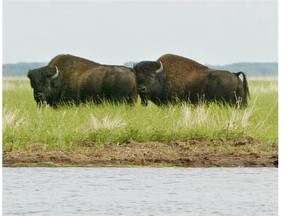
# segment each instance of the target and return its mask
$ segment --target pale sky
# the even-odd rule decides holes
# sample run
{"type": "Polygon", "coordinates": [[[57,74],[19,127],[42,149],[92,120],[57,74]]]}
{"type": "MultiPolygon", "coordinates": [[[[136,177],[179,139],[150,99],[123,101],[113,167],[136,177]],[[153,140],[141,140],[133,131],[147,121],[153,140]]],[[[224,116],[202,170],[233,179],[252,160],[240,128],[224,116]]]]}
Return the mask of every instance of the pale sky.
{"type": "Polygon", "coordinates": [[[3,7],[2,51],[3,63],[30,62],[48,62],[55,56],[59,54],[71,54],[87,58],[103,64],[122,64],[129,61],[156,60],[165,53],[172,53],[184,56],[205,64],[226,64],[238,62],[278,62],[278,6],[276,0],[209,1],[128,1],[32,1],[13,1],[3,0],[3,7]]]}

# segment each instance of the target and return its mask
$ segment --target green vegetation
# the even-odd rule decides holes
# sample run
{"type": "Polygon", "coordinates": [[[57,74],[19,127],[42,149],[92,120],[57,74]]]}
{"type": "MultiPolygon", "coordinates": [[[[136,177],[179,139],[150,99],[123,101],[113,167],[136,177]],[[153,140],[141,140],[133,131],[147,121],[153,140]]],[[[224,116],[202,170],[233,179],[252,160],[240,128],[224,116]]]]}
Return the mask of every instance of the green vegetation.
{"type": "Polygon", "coordinates": [[[102,105],[89,104],[83,104],[79,106],[65,105],[58,109],[54,109],[48,106],[38,109],[33,98],[33,93],[28,80],[13,80],[3,79],[3,86],[3,151],[24,150],[29,152],[29,146],[36,144],[43,146],[48,150],[76,150],[81,151],[81,146],[74,143],[85,141],[92,141],[100,146],[110,143],[119,145],[132,140],[137,142],[156,141],[166,142],[176,140],[188,140],[194,137],[201,137],[208,140],[213,139],[238,139],[244,137],[251,137],[265,143],[268,148],[277,145],[278,141],[278,79],[249,80],[251,96],[248,107],[241,110],[216,104],[194,106],[186,104],[176,106],[158,107],[151,103],[146,107],[141,106],[139,101],[135,106],[113,105],[106,103],[102,105]]]}
{"type": "Polygon", "coordinates": [[[29,70],[29,69],[33,69],[42,67],[48,64],[46,63],[34,62],[36,63],[23,63],[7,64],[3,64],[2,67],[2,73],[3,77],[17,77],[22,76],[26,77],[29,70]]]}

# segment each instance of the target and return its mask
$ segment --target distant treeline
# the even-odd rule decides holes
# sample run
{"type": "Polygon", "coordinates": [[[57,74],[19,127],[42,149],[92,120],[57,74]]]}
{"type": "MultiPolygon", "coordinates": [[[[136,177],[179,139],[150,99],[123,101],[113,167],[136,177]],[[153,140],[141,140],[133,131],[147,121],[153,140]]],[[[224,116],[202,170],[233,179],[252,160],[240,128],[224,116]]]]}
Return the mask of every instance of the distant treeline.
{"type": "MultiPolygon", "coordinates": [[[[211,65],[207,64],[206,66],[213,69],[222,70],[226,70],[232,72],[243,72],[248,76],[278,76],[278,63],[248,63],[244,62],[242,63],[236,63],[224,65],[211,65]]],[[[126,67],[130,67],[132,68],[135,63],[136,62],[127,62],[124,64],[126,67]]]]}
{"type": "Polygon", "coordinates": [[[33,69],[45,66],[48,63],[16,63],[14,64],[3,64],[2,67],[2,73],[3,77],[20,76],[27,76],[29,69],[33,69]]]}
{"type": "Polygon", "coordinates": [[[248,63],[244,62],[246,63],[237,63],[220,66],[218,65],[205,65],[207,66],[214,69],[223,70],[227,70],[231,72],[241,72],[239,71],[246,72],[244,73],[248,75],[246,76],[278,76],[278,63],[248,63]]]}
{"type": "MultiPolygon", "coordinates": [[[[247,63],[243,62],[245,63],[237,63],[225,65],[205,65],[207,66],[214,69],[225,70],[227,70],[231,72],[237,72],[241,71],[246,73],[247,76],[278,76],[278,63],[247,63]]],[[[29,69],[33,69],[45,66],[48,63],[17,63],[15,64],[3,64],[2,69],[2,73],[4,77],[19,76],[27,76],[29,69]]],[[[127,67],[133,67],[134,62],[127,62],[123,64],[127,67]]]]}

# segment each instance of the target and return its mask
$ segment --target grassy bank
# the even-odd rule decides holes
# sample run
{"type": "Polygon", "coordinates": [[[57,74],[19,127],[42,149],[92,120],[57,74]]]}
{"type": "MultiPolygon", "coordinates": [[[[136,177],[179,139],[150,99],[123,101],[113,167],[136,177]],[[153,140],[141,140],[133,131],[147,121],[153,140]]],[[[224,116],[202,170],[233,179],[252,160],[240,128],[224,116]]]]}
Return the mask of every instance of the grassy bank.
{"type": "MultiPolygon", "coordinates": [[[[77,143],[88,143],[96,148],[104,148],[106,144],[121,145],[130,142],[157,142],[166,143],[177,140],[187,141],[196,137],[205,140],[240,140],[245,137],[261,141],[265,148],[258,149],[257,145],[252,147],[245,145],[233,151],[252,151],[275,152],[278,144],[278,83],[277,79],[261,80],[249,80],[251,96],[248,108],[239,110],[215,104],[194,106],[185,104],[176,106],[158,107],[151,103],[146,107],[141,106],[140,102],[133,107],[122,105],[113,105],[106,103],[102,105],[84,104],[77,107],[70,105],[55,109],[48,106],[41,109],[37,108],[30,85],[28,80],[3,80],[3,152],[23,151],[27,152],[32,151],[35,146],[43,151],[72,151],[83,153],[94,150],[85,148],[77,143]]],[[[221,152],[221,145],[215,149],[221,152]]]]}

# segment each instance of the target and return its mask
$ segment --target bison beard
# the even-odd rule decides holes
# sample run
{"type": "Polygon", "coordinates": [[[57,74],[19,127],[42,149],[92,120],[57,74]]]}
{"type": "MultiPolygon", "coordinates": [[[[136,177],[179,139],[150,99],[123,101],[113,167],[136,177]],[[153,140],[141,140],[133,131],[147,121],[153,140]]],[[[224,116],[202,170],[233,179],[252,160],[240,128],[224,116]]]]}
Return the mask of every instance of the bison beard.
{"type": "Polygon", "coordinates": [[[146,96],[146,94],[139,94],[141,100],[141,104],[145,106],[149,105],[148,104],[147,94],[146,96]]]}

